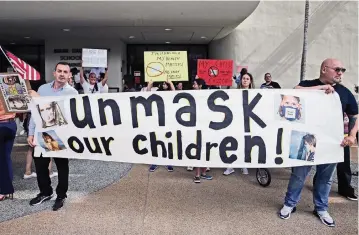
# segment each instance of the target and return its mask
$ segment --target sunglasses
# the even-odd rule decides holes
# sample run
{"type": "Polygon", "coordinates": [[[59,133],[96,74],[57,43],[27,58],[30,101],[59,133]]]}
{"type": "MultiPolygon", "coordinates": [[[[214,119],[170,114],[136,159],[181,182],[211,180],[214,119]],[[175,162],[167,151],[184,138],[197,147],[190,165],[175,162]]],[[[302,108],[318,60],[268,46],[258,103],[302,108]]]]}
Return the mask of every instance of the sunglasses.
{"type": "Polygon", "coordinates": [[[345,70],[347,69],[338,67],[334,68],[326,66],[327,67],[334,70],[335,72],[339,73],[340,72],[344,73],[347,71],[345,70]]]}

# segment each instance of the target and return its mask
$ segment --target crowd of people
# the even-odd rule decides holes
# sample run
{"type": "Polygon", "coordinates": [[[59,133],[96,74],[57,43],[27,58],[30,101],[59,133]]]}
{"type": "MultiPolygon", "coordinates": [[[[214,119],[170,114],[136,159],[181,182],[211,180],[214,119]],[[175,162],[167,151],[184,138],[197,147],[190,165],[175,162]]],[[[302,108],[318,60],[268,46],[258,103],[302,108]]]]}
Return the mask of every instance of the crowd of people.
{"type": "MultiPolygon", "coordinates": [[[[344,162],[336,164],[325,164],[316,166],[316,174],[313,181],[314,189],[313,188],[314,213],[324,224],[331,227],[335,226],[334,220],[328,212],[328,200],[334,172],[337,168],[338,184],[338,193],[351,200],[358,200],[351,185],[350,152],[350,147],[356,143],[358,128],[358,108],[356,100],[352,93],[341,83],[345,69],[340,61],[335,59],[327,59],[322,62],[320,69],[320,78],[302,81],[294,89],[311,89],[322,90],[329,94],[335,92],[339,95],[342,105],[343,120],[346,115],[349,123],[345,137],[341,144],[344,149],[344,162]]],[[[68,64],[60,61],[56,66],[54,72],[54,81],[41,86],[37,91],[29,91],[31,96],[57,96],[76,95],[80,93],[90,94],[99,93],[107,93],[108,68],[104,74],[92,69],[87,75],[82,68],[78,71],[71,70],[68,64]],[[79,72],[82,92],[74,82],[74,74],[79,72]]],[[[35,124],[29,112],[26,116],[25,128],[28,134],[28,143],[30,147],[27,156],[24,179],[36,177],[40,193],[30,201],[30,205],[35,206],[53,198],[53,191],[50,178],[55,175],[51,171],[51,158],[33,157],[35,124]],[[31,172],[32,158],[35,164],[36,172],[31,172]]],[[[14,188],[12,182],[13,175],[12,170],[11,153],[16,133],[15,113],[6,113],[4,106],[0,103],[0,201],[13,198],[14,188]]],[[[307,176],[312,166],[293,167],[282,209],[278,212],[281,219],[289,219],[291,214],[295,212],[307,176]]],[[[53,158],[58,170],[58,184],[56,190],[57,197],[53,206],[55,211],[63,207],[67,195],[69,176],[69,160],[64,158],[53,158]]],[[[142,92],[184,90],[183,82],[174,83],[169,81],[159,83],[156,87],[152,81],[140,89],[142,92]]],[[[233,76],[238,89],[256,89],[253,75],[243,68],[238,76],[233,76]]],[[[211,180],[214,178],[209,174],[210,168],[195,168],[194,182],[199,183],[203,180],[211,180]]],[[[198,90],[211,89],[219,89],[219,87],[208,87],[203,79],[197,76],[192,82],[188,89],[198,90]]],[[[259,89],[281,89],[280,85],[273,81],[270,73],[265,73],[264,82],[259,89]]],[[[124,92],[131,92],[140,90],[135,85],[134,81],[130,80],[124,83],[124,92]]],[[[222,173],[227,176],[235,172],[233,168],[228,168],[222,173]]],[[[148,171],[153,172],[157,169],[158,165],[151,165],[148,171]]],[[[174,170],[173,166],[165,166],[170,173],[174,170]]],[[[243,174],[248,174],[248,169],[242,168],[243,174]]],[[[194,167],[188,166],[187,170],[192,171],[194,167]]]]}

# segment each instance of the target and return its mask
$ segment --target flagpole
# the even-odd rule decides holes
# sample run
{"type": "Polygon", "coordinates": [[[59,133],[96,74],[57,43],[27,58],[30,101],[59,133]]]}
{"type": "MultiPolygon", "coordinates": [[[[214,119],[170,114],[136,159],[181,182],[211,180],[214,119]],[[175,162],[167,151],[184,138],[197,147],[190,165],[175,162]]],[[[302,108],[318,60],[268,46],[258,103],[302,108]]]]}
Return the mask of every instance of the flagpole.
{"type": "Polygon", "coordinates": [[[17,71],[13,65],[8,57],[4,51],[1,45],[0,44],[0,49],[3,53],[4,55],[7,59],[10,64],[13,68],[16,73],[17,73],[17,71]]]}

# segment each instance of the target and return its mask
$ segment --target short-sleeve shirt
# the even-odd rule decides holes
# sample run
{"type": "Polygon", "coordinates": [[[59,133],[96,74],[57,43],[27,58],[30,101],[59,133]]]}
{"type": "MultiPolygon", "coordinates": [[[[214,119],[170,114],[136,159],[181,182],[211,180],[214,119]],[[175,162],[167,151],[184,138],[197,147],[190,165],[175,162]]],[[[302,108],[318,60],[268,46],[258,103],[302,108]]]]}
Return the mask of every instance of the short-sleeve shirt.
{"type": "Polygon", "coordinates": [[[270,84],[264,83],[262,84],[260,88],[261,89],[279,89],[281,88],[279,84],[277,82],[273,82],[273,81],[269,83],[270,84]]]}
{"type": "Polygon", "coordinates": [[[98,89],[97,91],[94,87],[95,86],[90,84],[85,80],[82,85],[83,89],[85,94],[90,94],[101,93],[101,89],[103,89],[102,83],[101,82],[97,83],[98,89]]]}
{"type": "MultiPolygon", "coordinates": [[[[358,107],[357,102],[354,96],[350,90],[344,86],[340,84],[336,84],[333,86],[334,90],[338,93],[342,106],[343,120],[344,118],[344,114],[345,112],[348,116],[357,115],[358,113],[358,107]]],[[[297,85],[304,87],[310,87],[324,85],[326,85],[319,80],[320,79],[317,79],[313,80],[306,80],[302,81],[297,85]]]]}

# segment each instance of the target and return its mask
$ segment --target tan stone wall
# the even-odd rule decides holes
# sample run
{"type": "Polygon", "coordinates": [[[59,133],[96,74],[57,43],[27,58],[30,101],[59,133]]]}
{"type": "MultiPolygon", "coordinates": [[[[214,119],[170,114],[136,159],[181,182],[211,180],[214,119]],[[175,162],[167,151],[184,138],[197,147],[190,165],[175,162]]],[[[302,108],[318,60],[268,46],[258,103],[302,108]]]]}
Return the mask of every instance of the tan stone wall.
{"type": "MultiPolygon", "coordinates": [[[[272,72],[273,79],[277,81],[285,88],[293,88],[300,80],[300,68],[303,39],[303,29],[305,1],[283,1],[279,2],[269,1],[261,1],[256,10],[229,35],[223,39],[210,43],[210,58],[233,59],[236,65],[248,65],[250,72],[254,75],[256,86],[263,82],[263,77],[266,72],[272,72]]],[[[358,3],[354,1],[340,1],[336,2],[326,1],[310,2],[310,18],[308,40],[307,70],[306,79],[318,78],[320,64],[325,58],[332,57],[340,59],[347,69],[343,83],[354,93],[354,84],[358,84],[358,3]]]]}

